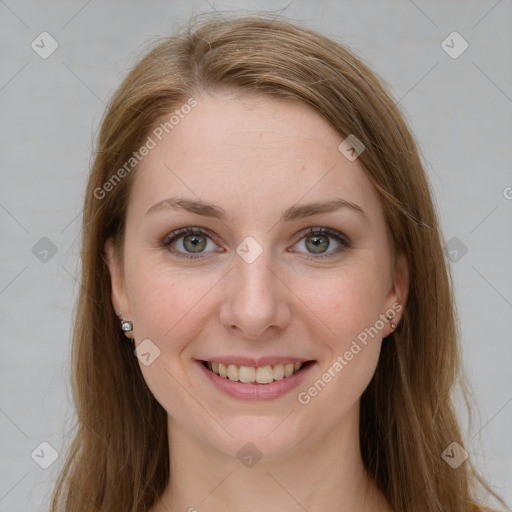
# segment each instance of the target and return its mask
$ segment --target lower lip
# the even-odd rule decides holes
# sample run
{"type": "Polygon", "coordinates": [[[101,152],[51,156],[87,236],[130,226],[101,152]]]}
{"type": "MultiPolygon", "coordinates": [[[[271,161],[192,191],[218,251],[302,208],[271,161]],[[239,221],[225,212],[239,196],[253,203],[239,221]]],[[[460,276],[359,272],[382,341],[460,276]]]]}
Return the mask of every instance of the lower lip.
{"type": "Polygon", "coordinates": [[[221,391],[235,398],[246,400],[272,400],[282,396],[294,388],[297,387],[306,375],[316,363],[311,362],[301,370],[293,375],[271,383],[266,384],[250,383],[243,383],[222,377],[207,369],[201,361],[195,361],[204,375],[221,391]]]}

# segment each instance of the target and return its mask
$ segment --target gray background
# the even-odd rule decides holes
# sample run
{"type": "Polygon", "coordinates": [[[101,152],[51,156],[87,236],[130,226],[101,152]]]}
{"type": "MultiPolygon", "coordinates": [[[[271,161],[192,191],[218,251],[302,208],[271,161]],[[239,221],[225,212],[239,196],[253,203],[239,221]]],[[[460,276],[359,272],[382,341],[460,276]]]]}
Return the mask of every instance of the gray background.
{"type": "MultiPolygon", "coordinates": [[[[512,317],[512,152],[512,0],[450,1],[282,1],[194,2],[160,1],[0,1],[0,105],[3,120],[0,126],[2,186],[0,190],[1,261],[0,290],[1,371],[0,424],[1,434],[0,511],[43,511],[62,460],[73,416],[69,387],[69,356],[74,302],[79,285],[77,281],[81,206],[94,139],[105,104],[148,41],[171,32],[191,14],[214,9],[247,12],[284,9],[284,14],[347,44],[388,82],[401,109],[405,111],[419,143],[436,197],[446,240],[450,239],[466,369],[475,392],[475,416],[471,424],[461,411],[461,419],[469,455],[510,505],[512,501],[512,389],[510,321],[512,317]],[[47,60],[40,57],[30,45],[43,30],[51,34],[60,46],[47,60]],[[30,455],[43,442],[49,443],[60,455],[48,469],[42,469],[30,455]],[[455,30],[470,44],[458,58],[449,57],[440,43],[455,30]],[[58,252],[40,252],[49,246],[48,238],[58,252]]],[[[50,462],[48,449],[39,449],[38,463],[50,462]]]]}

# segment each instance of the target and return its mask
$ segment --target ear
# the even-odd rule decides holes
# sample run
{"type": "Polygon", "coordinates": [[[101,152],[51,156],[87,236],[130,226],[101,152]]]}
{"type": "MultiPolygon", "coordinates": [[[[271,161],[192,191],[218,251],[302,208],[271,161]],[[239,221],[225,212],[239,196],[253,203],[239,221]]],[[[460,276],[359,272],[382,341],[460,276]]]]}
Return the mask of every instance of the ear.
{"type": "MultiPolygon", "coordinates": [[[[122,319],[131,320],[131,310],[130,305],[126,291],[126,287],[124,277],[124,270],[118,253],[111,238],[109,238],[105,244],[104,250],[111,280],[111,301],[116,315],[120,312],[122,312],[122,319]]],[[[126,337],[131,337],[131,333],[125,333],[126,337]]]]}
{"type": "Polygon", "coordinates": [[[405,254],[401,253],[397,256],[394,279],[394,288],[396,299],[405,307],[407,300],[409,292],[410,280],[409,265],[405,254]]]}
{"type": "Polygon", "coordinates": [[[406,256],[402,253],[398,253],[395,264],[393,282],[385,303],[388,310],[394,311],[394,316],[386,330],[390,331],[384,336],[387,336],[393,332],[390,326],[391,322],[392,322],[398,325],[403,315],[409,292],[410,279],[409,266],[406,256]]]}

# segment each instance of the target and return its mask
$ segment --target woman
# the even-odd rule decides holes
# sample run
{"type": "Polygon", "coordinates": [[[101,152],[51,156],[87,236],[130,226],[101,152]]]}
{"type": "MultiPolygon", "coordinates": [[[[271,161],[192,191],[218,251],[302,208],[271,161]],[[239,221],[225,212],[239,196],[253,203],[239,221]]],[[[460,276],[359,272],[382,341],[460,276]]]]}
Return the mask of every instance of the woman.
{"type": "Polygon", "coordinates": [[[85,199],[82,248],[82,280],[73,343],[73,385],[79,427],[54,495],[52,510],[81,511],[297,511],[481,511],[476,485],[499,499],[476,472],[466,452],[450,397],[461,367],[451,278],[443,255],[441,233],[424,169],[407,125],[380,80],[347,49],[312,31],[284,21],[261,17],[223,19],[213,18],[177,36],[164,39],[137,64],[117,91],[104,118],[85,199]]]}

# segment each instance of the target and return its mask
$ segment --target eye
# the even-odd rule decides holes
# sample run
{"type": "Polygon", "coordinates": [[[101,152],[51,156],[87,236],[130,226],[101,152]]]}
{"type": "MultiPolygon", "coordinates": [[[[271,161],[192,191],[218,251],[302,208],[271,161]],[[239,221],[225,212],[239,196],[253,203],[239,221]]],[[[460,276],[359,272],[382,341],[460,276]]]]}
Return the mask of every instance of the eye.
{"type": "Polygon", "coordinates": [[[307,236],[303,237],[297,245],[303,243],[306,250],[306,252],[311,251],[306,258],[309,259],[321,259],[331,257],[340,253],[351,246],[350,239],[345,235],[335,230],[328,228],[308,228],[307,236]],[[325,252],[331,245],[329,239],[334,237],[338,246],[329,252],[325,252]]]}
{"type": "MultiPolygon", "coordinates": [[[[208,245],[208,240],[211,240],[208,232],[201,228],[186,227],[175,231],[166,236],[162,243],[163,247],[167,248],[171,252],[181,257],[194,259],[202,257],[200,255],[208,245]],[[174,244],[178,242],[176,245],[180,246],[190,253],[177,251],[174,244]],[[194,256],[194,254],[198,254],[200,256],[194,256]]],[[[211,242],[216,246],[216,243],[211,242]]]]}
{"type": "MultiPolygon", "coordinates": [[[[201,228],[186,227],[175,231],[166,236],[162,241],[161,245],[172,253],[180,257],[192,259],[201,258],[204,252],[215,252],[216,245],[208,231],[201,228]],[[210,240],[214,246],[212,251],[205,250],[208,246],[210,240]],[[177,250],[176,246],[180,247],[186,251],[177,250]]],[[[309,228],[306,236],[303,236],[299,243],[304,243],[305,248],[305,252],[312,251],[307,257],[307,259],[320,259],[330,257],[338,254],[351,246],[350,239],[345,235],[335,230],[328,228],[309,228]],[[339,245],[333,250],[325,252],[332,245],[329,239],[335,239],[335,243],[339,245]]]]}

